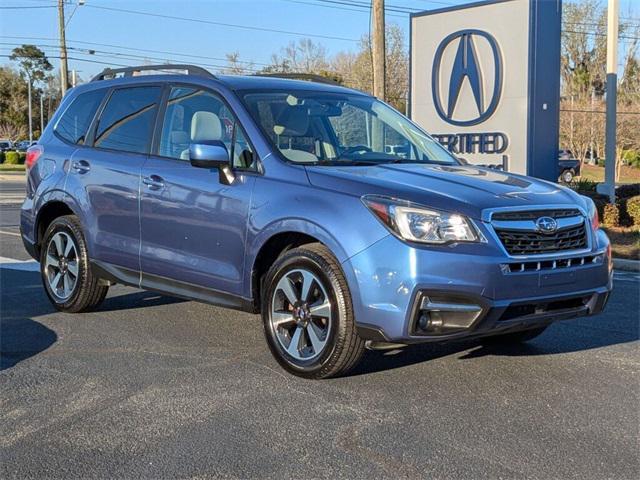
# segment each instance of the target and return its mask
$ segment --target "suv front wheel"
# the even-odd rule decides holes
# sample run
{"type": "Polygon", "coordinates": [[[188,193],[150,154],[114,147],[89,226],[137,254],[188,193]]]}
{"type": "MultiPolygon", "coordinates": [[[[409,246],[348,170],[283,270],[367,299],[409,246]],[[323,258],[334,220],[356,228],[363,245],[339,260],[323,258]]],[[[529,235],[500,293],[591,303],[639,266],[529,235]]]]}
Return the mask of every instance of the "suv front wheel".
{"type": "Polygon", "coordinates": [[[45,234],[41,249],[40,266],[43,283],[48,297],[53,304],[58,310],[71,313],[76,313],[91,310],[98,306],[104,299],[108,290],[108,286],[100,284],[100,280],[93,274],[90,268],[86,245],[79,220],[74,214],[56,218],[49,226],[45,234]]]}
{"type": "Polygon", "coordinates": [[[357,335],[350,294],[346,280],[338,262],[326,247],[320,244],[309,244],[288,251],[279,257],[269,270],[263,283],[262,314],[265,335],[271,351],[278,362],[289,372],[302,377],[319,379],[338,375],[346,372],[358,362],[364,350],[364,341],[357,335]]]}

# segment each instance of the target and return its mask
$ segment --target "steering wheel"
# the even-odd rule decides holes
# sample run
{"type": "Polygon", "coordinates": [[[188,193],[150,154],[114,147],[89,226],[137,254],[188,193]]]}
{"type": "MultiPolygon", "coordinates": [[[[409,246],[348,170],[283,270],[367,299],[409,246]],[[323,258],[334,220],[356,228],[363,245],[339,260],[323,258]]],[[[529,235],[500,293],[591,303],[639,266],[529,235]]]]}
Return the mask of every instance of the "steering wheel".
{"type": "Polygon", "coordinates": [[[364,145],[358,145],[354,146],[348,147],[343,150],[342,154],[346,154],[348,155],[354,153],[362,152],[363,153],[367,153],[372,152],[372,149],[364,145]]]}

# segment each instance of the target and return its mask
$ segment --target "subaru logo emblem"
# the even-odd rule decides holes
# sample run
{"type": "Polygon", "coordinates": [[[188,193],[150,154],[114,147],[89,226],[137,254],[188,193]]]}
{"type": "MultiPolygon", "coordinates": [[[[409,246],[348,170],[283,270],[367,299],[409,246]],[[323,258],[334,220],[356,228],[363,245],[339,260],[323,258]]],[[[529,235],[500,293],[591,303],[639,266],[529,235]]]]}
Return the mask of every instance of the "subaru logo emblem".
{"type": "Polygon", "coordinates": [[[496,39],[488,33],[480,30],[468,29],[450,34],[441,42],[436,51],[432,71],[432,92],[435,108],[438,114],[444,121],[457,126],[472,126],[483,122],[493,114],[497,107],[501,96],[503,72],[501,54],[496,39]],[[477,109],[477,116],[465,119],[455,119],[455,111],[465,79],[468,81],[477,109]],[[483,64],[479,58],[476,43],[480,39],[487,43],[492,53],[493,58],[487,67],[493,63],[493,87],[489,99],[485,99],[485,92],[489,92],[491,84],[488,72],[483,71],[483,64]],[[452,68],[444,72],[442,68],[443,55],[448,46],[458,39],[457,50],[452,68]],[[442,99],[442,89],[447,86],[448,78],[448,94],[445,108],[442,99]]]}
{"type": "Polygon", "coordinates": [[[557,230],[558,224],[557,226],[557,222],[554,218],[548,217],[541,217],[536,220],[536,227],[538,231],[545,234],[549,234],[553,233],[557,230]]]}

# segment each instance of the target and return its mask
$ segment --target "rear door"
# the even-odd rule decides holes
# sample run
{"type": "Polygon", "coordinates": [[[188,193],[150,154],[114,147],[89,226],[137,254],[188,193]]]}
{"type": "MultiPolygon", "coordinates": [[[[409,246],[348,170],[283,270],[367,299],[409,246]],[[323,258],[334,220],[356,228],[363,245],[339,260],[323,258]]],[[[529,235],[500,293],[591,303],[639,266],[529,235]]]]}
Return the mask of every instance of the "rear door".
{"type": "Polygon", "coordinates": [[[237,295],[241,293],[243,274],[247,220],[253,186],[255,182],[257,161],[253,149],[231,111],[217,94],[206,89],[188,86],[174,86],[169,92],[164,118],[160,120],[158,153],[150,156],[143,168],[143,180],[141,202],[141,229],[142,241],[141,256],[142,284],[149,288],[181,290],[189,289],[188,296],[199,296],[199,287],[237,295]],[[230,186],[220,183],[218,170],[193,167],[189,161],[189,145],[195,142],[223,141],[233,162],[236,179],[230,186]]]}
{"type": "Polygon", "coordinates": [[[90,254],[92,259],[118,266],[130,271],[132,277],[139,276],[140,229],[139,222],[139,197],[141,168],[148,155],[162,90],[157,84],[140,86],[116,88],[112,90],[93,127],[88,141],[93,143],[93,148],[80,148],[74,154],[71,160],[69,176],[81,192],[76,192],[76,197],[87,203],[82,207],[87,210],[86,228],[92,250],[90,254]]]}

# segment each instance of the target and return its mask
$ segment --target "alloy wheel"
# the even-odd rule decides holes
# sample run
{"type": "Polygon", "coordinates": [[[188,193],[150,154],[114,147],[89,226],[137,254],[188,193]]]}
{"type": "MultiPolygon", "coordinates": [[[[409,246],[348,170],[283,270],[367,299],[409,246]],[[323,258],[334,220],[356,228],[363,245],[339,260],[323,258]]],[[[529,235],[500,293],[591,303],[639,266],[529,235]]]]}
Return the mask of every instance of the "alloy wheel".
{"type": "Polygon", "coordinates": [[[279,281],[275,289],[271,300],[270,325],[280,346],[292,357],[297,360],[304,361],[315,359],[323,352],[327,344],[332,324],[332,307],[330,299],[322,282],[315,274],[305,269],[295,269],[285,274],[279,281]]]}
{"type": "Polygon", "coordinates": [[[44,273],[50,289],[57,299],[63,301],[68,299],[74,292],[78,279],[79,271],[78,254],[78,250],[74,240],[70,235],[64,232],[57,232],[52,236],[47,248],[44,270],[44,273]]]}

